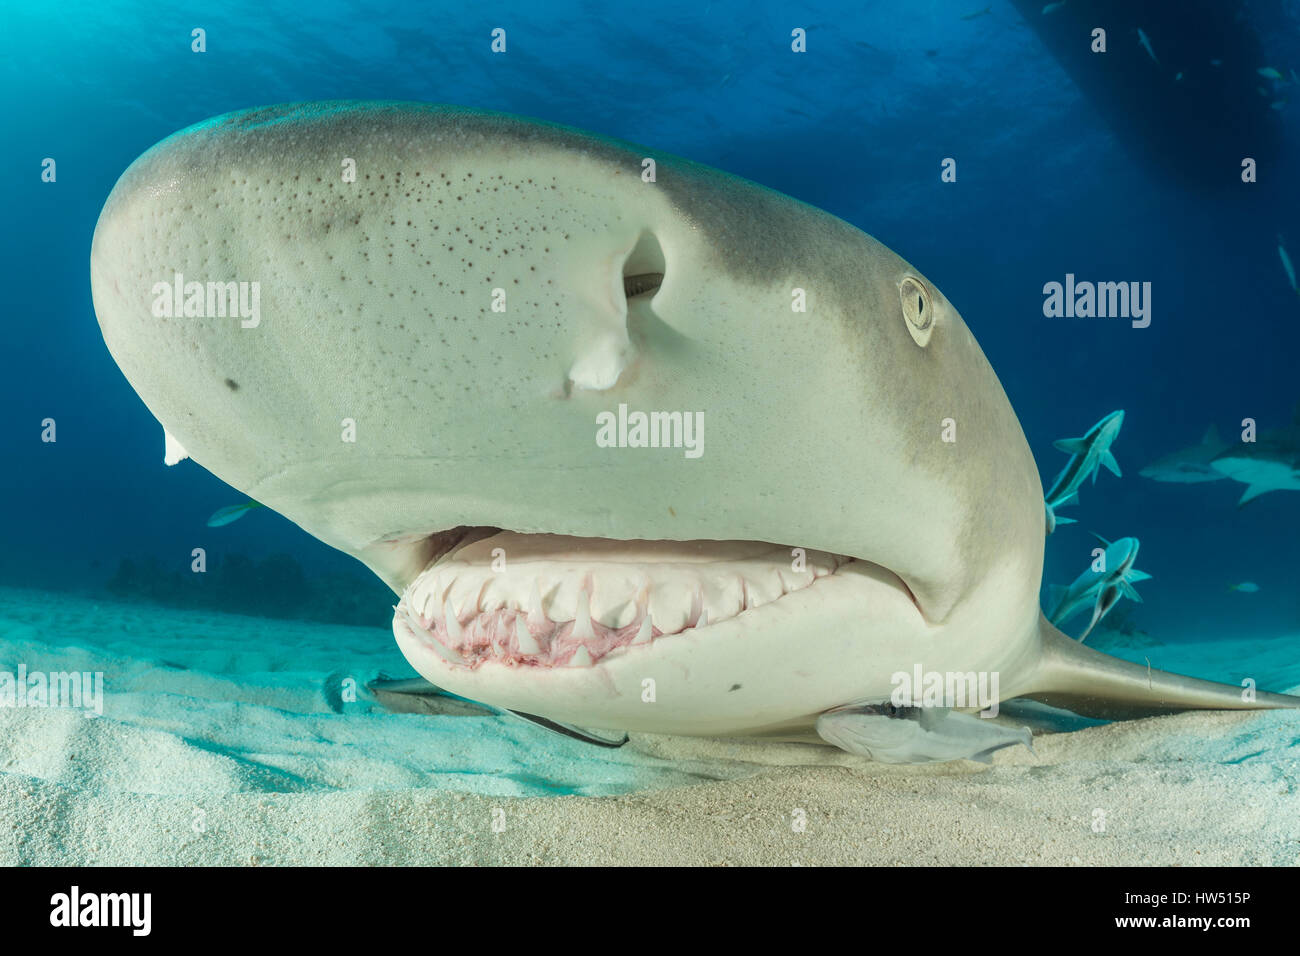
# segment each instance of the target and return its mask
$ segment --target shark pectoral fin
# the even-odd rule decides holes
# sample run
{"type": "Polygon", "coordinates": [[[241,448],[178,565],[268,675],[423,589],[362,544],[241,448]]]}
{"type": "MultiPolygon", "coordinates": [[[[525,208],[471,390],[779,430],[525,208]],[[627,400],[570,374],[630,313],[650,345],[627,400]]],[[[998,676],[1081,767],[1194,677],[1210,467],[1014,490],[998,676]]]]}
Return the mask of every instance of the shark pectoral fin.
{"type": "Polygon", "coordinates": [[[1300,697],[1255,690],[1250,694],[1242,687],[1182,676],[1117,658],[1080,645],[1042,619],[1039,626],[1043,644],[1041,666],[1031,685],[1016,694],[1087,717],[1112,720],[1152,716],[1193,709],[1218,710],[1300,709],[1300,697]]]}
{"type": "Polygon", "coordinates": [[[1152,579],[1152,575],[1137,569],[1131,569],[1126,575],[1126,580],[1131,583],[1152,579]]]}
{"type": "Polygon", "coordinates": [[[1053,442],[1053,447],[1060,451],[1069,454],[1086,454],[1088,447],[1086,440],[1083,438],[1073,438],[1069,439],[1064,439],[1053,442]]]}
{"type": "Polygon", "coordinates": [[[1261,485],[1248,485],[1237,503],[1237,507],[1239,508],[1263,494],[1275,489],[1269,486],[1261,485]]]}
{"type": "Polygon", "coordinates": [[[1072,524],[1077,523],[1076,519],[1069,518],[1067,517],[1055,516],[1055,522],[1057,525],[1072,524]]]}
{"type": "Polygon", "coordinates": [[[177,439],[175,439],[164,427],[164,465],[171,466],[176,464],[181,461],[189,458],[189,454],[177,439]]]}
{"type": "MultiPolygon", "coordinates": [[[[1113,454],[1109,450],[1101,457],[1101,463],[1113,474],[1117,477],[1122,477],[1122,472],[1113,454]]],[[[1094,471],[1094,483],[1096,473],[1094,471]]]]}

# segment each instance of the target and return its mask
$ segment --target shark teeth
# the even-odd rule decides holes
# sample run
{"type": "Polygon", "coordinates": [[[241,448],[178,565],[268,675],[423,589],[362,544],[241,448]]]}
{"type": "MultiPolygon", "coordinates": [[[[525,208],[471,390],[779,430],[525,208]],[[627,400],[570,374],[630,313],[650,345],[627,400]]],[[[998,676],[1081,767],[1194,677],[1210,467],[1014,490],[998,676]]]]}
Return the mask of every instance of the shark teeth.
{"type": "Polygon", "coordinates": [[[539,581],[535,576],[532,581],[527,622],[530,629],[540,631],[551,623],[544,612],[539,581]]]}
{"type": "Polygon", "coordinates": [[[408,587],[398,608],[415,634],[424,636],[440,659],[473,668],[489,660],[516,667],[588,666],[665,636],[721,624],[813,584],[852,559],[823,552],[799,551],[797,566],[791,560],[798,550],[759,542],[676,542],[620,541],[502,532],[475,540],[430,564],[408,587]],[[497,548],[506,550],[509,564],[496,564],[497,548]]]}
{"type": "Polygon", "coordinates": [[[652,640],[653,634],[653,620],[648,612],[643,617],[636,636],[631,643],[635,646],[647,644],[652,640]]]}
{"type": "Polygon", "coordinates": [[[467,663],[464,657],[454,650],[448,648],[440,642],[435,639],[428,642],[428,645],[445,661],[452,664],[463,665],[467,663]]]}
{"type": "MultiPolygon", "coordinates": [[[[429,638],[425,642],[440,658],[449,663],[457,665],[464,665],[468,663],[462,655],[453,649],[447,647],[435,638],[429,638]]],[[[409,608],[400,605],[394,608],[395,612],[414,635],[427,634],[429,630],[411,612],[409,608]]]]}
{"type": "Polygon", "coordinates": [[[703,614],[704,600],[702,587],[697,586],[692,593],[690,610],[686,624],[686,628],[692,628],[697,626],[701,616],[703,614]]]}
{"type": "Polygon", "coordinates": [[[576,612],[573,624],[572,638],[585,642],[595,640],[596,635],[593,629],[590,611],[589,584],[585,584],[578,593],[576,612]]]}
{"type": "Polygon", "coordinates": [[[445,623],[449,639],[458,644],[463,640],[463,632],[454,610],[449,600],[444,602],[443,607],[443,619],[445,623]]]}
{"type": "Polygon", "coordinates": [[[515,618],[515,628],[517,648],[517,653],[529,655],[537,655],[541,653],[541,647],[531,633],[524,616],[517,614],[515,618]]]}

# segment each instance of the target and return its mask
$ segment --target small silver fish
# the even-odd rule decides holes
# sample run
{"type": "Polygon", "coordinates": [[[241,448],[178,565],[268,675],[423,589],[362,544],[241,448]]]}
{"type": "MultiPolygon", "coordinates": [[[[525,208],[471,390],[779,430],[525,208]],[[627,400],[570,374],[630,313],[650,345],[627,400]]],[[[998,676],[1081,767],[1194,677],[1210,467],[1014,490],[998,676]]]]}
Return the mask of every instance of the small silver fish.
{"type": "Polygon", "coordinates": [[[1237,591],[1245,593],[1256,593],[1261,589],[1256,583],[1247,581],[1242,583],[1229,585],[1228,590],[1233,591],[1237,591]]]}
{"type": "Polygon", "coordinates": [[[1288,281],[1294,291],[1300,292],[1300,288],[1297,288],[1296,274],[1294,267],[1280,235],[1277,238],[1278,243],[1277,250],[1287,276],[1288,281]]]}
{"type": "Polygon", "coordinates": [[[1155,54],[1149,39],[1143,30],[1139,27],[1137,30],[1139,41],[1148,53],[1154,62],[1159,63],[1159,61],[1155,54]]]}
{"type": "Polygon", "coordinates": [[[1256,69],[1258,74],[1267,78],[1275,80],[1282,80],[1283,76],[1277,69],[1270,67],[1256,69]]]}
{"type": "Polygon", "coordinates": [[[220,527],[231,523],[241,518],[250,511],[264,506],[261,503],[251,500],[244,503],[221,508],[212,514],[206,523],[208,527],[220,527]]]}
{"type": "Polygon", "coordinates": [[[1056,11],[1066,5],[1066,0],[1059,0],[1059,2],[1050,3],[1042,8],[1042,15],[1047,15],[1056,11]]]}

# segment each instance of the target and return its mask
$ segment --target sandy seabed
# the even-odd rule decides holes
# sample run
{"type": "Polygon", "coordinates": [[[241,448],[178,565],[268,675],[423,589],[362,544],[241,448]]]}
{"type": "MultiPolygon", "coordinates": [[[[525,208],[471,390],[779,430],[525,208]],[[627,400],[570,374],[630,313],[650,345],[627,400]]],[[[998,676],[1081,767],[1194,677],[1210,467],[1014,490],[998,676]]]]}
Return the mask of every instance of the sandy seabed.
{"type": "MultiPolygon", "coordinates": [[[[621,750],[604,750],[549,734],[517,719],[481,713],[389,713],[363,688],[372,677],[410,675],[388,632],[96,601],[49,592],[0,588],[0,672],[103,672],[102,716],[67,708],[0,706],[0,863],[5,865],[584,864],[703,865],[978,864],[1300,865],[1300,712],[1192,713],[1036,735],[1033,749],[1000,750],[990,768],[969,762],[915,767],[883,766],[822,746],[636,735],[621,750]]],[[[1233,682],[1252,675],[1265,690],[1300,686],[1300,634],[1276,638],[1105,648],[1153,666],[1233,682]]]]}

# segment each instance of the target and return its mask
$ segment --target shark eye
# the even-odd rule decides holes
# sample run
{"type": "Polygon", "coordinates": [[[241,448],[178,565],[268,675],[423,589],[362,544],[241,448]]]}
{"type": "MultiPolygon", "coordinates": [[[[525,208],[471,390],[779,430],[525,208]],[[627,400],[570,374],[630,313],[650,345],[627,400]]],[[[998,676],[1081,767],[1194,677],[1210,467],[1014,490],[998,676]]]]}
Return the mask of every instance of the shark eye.
{"type": "Polygon", "coordinates": [[[926,286],[918,277],[905,276],[900,284],[900,299],[903,313],[908,330],[917,344],[922,347],[926,347],[933,329],[934,310],[930,293],[926,286]]]}

